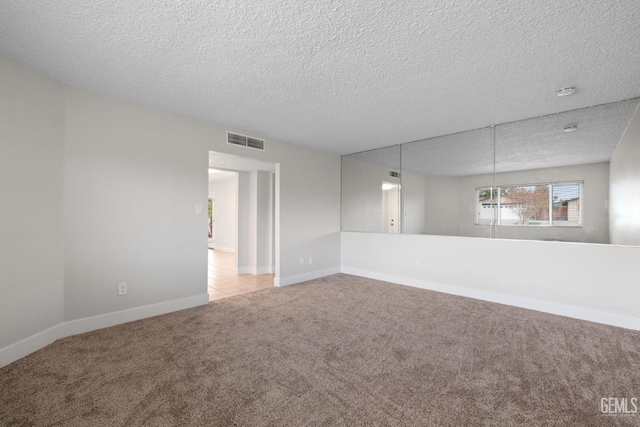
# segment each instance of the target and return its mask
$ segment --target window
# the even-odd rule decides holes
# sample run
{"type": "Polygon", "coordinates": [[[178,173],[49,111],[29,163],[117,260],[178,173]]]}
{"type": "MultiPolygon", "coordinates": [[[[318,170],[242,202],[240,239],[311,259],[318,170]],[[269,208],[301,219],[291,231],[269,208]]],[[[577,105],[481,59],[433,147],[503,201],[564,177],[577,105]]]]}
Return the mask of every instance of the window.
{"type": "Polygon", "coordinates": [[[578,182],[568,183],[536,184],[526,185],[508,185],[496,187],[477,188],[477,224],[491,225],[548,226],[578,226],[582,225],[581,203],[582,183],[578,182]]]}

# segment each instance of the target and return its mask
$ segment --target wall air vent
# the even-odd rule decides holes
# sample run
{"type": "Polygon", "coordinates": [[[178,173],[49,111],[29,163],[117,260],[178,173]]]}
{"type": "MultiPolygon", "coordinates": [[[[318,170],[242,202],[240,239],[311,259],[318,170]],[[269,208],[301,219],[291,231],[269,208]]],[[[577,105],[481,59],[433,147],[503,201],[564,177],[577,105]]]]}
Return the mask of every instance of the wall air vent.
{"type": "Polygon", "coordinates": [[[227,131],[227,143],[233,145],[242,146],[263,151],[265,150],[265,142],[264,140],[248,136],[227,131]]]}
{"type": "Polygon", "coordinates": [[[247,147],[262,150],[264,150],[264,140],[248,137],[247,140],[247,147]]]}
{"type": "Polygon", "coordinates": [[[392,177],[396,178],[400,178],[400,173],[395,171],[389,171],[389,176],[392,177]]]}

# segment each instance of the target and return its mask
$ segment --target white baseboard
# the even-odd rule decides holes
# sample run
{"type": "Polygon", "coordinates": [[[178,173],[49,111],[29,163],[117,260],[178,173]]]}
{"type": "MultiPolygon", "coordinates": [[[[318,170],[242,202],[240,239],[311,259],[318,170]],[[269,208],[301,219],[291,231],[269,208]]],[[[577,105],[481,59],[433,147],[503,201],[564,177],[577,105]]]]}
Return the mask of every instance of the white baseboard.
{"type": "Polygon", "coordinates": [[[5,347],[0,350],[0,367],[5,366],[38,350],[54,342],[59,339],[64,337],[64,331],[63,322],[50,328],[5,347]]]}
{"type": "Polygon", "coordinates": [[[54,342],[59,339],[66,337],[133,321],[207,304],[209,303],[209,294],[202,294],[196,296],[158,303],[81,319],[61,323],[6,347],[0,349],[0,367],[7,365],[54,342]]]}
{"type": "Polygon", "coordinates": [[[233,253],[235,253],[235,248],[231,247],[226,247],[215,245],[209,247],[217,251],[233,253]]]}
{"type": "Polygon", "coordinates": [[[296,275],[277,278],[274,279],[275,286],[279,287],[291,285],[327,276],[340,273],[342,269],[339,267],[334,267],[326,269],[313,271],[296,275]]]}
{"type": "Polygon", "coordinates": [[[65,336],[70,336],[133,321],[155,316],[207,304],[209,303],[209,298],[208,294],[201,294],[195,296],[163,302],[105,314],[71,321],[65,322],[64,327],[65,336]]]}
{"type": "Polygon", "coordinates": [[[490,291],[486,291],[459,286],[449,285],[418,279],[345,267],[341,267],[341,272],[347,274],[363,277],[445,293],[486,301],[528,309],[562,316],[634,330],[640,330],[640,318],[562,304],[490,291]]]}

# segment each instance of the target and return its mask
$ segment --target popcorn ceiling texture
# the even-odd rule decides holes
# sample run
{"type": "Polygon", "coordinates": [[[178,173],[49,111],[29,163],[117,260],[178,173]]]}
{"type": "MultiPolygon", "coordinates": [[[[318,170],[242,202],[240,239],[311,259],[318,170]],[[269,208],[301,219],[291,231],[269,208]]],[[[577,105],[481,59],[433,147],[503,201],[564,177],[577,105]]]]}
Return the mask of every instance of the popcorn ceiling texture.
{"type": "Polygon", "coordinates": [[[495,171],[499,173],[524,170],[608,162],[638,106],[639,100],[633,99],[500,125],[495,127],[495,154],[491,127],[418,141],[402,145],[402,157],[397,146],[352,154],[352,158],[397,169],[402,165],[402,170],[422,175],[441,176],[460,176],[493,173],[495,156],[495,171]],[[571,124],[579,126],[575,132],[563,132],[564,127],[571,124]]]}
{"type": "Polygon", "coordinates": [[[513,2],[508,0],[446,1],[365,0],[346,2],[320,0],[309,2],[231,0],[226,2],[180,1],[71,0],[67,1],[0,0],[0,51],[64,83],[211,121],[255,136],[286,141],[337,153],[347,153],[442,135],[525,118],[640,96],[640,3],[634,0],[578,1],[545,0],[513,2]],[[576,84],[580,91],[572,97],[556,98],[555,92],[559,87],[576,84]]]}

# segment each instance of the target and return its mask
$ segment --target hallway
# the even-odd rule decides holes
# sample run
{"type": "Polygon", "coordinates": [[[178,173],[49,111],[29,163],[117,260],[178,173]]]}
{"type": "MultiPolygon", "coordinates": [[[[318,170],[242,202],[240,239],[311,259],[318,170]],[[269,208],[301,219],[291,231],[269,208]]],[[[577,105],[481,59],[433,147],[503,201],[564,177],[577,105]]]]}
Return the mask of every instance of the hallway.
{"type": "Polygon", "coordinates": [[[208,293],[211,301],[233,296],[245,294],[258,290],[273,287],[274,285],[274,274],[266,274],[255,276],[250,274],[238,275],[235,274],[235,253],[217,251],[209,248],[208,253],[208,293]]]}

